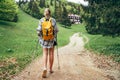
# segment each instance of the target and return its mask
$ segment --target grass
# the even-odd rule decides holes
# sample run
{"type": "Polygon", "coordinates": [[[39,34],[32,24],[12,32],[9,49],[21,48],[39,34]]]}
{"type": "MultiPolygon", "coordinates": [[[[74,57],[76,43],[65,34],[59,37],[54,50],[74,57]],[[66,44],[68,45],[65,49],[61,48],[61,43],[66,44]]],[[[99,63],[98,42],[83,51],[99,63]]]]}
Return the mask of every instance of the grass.
{"type": "MultiPolygon", "coordinates": [[[[33,59],[32,55],[33,57],[33,50],[35,50],[35,46],[37,41],[36,29],[38,22],[38,20],[33,18],[30,16],[24,13],[20,10],[18,15],[19,17],[19,21],[16,23],[12,22],[0,21],[0,45],[1,43],[0,48],[0,72],[1,76],[0,77],[2,79],[8,79],[21,70],[27,65],[25,64],[28,64],[33,59]]],[[[36,57],[37,55],[41,54],[41,50],[39,50],[34,56],[36,57]]]]}
{"type": "MultiPolygon", "coordinates": [[[[119,62],[120,62],[120,37],[116,37],[114,38],[109,36],[95,35],[88,34],[85,29],[85,27],[80,27],[79,31],[80,29],[80,33],[81,31],[84,36],[82,37],[86,36],[89,40],[89,41],[86,45],[85,43],[85,47],[86,49],[94,51],[96,53],[101,55],[102,53],[102,55],[111,56],[112,57],[114,61],[119,62]]],[[[79,25],[72,25],[77,27],[79,25]]],[[[74,29],[75,31],[77,30],[75,29],[74,29]]]]}
{"type": "Polygon", "coordinates": [[[120,37],[113,38],[109,36],[102,37],[104,36],[100,35],[88,35],[89,39],[90,39],[88,44],[85,45],[86,48],[90,50],[92,49],[93,51],[98,53],[101,54],[102,54],[113,57],[113,58],[116,62],[120,62],[120,37]]]}
{"type": "MultiPolygon", "coordinates": [[[[39,20],[36,19],[30,16],[23,12],[24,11],[19,10],[19,15],[18,13],[19,21],[17,23],[4,21],[0,21],[0,53],[0,79],[3,79],[8,80],[22,70],[28,64],[35,58],[38,56],[40,56],[42,52],[41,47],[40,47],[34,55],[33,51],[36,50],[36,46],[37,40],[38,38],[36,33],[36,29],[38,25],[39,20]]],[[[69,43],[69,37],[73,35],[72,34],[79,31],[79,27],[83,25],[80,25],[76,27],[71,27],[71,29],[66,29],[68,28],[61,27],[62,25],[58,23],[59,30],[60,30],[58,34],[58,39],[59,47],[63,46],[69,43]]]]}
{"type": "Polygon", "coordinates": [[[81,28],[82,30],[84,26],[83,24],[76,25],[72,25],[70,28],[65,28],[61,26],[63,25],[59,24],[58,25],[58,26],[60,30],[58,34],[58,38],[59,46],[67,45],[69,42],[69,37],[73,35],[75,33],[80,32],[81,28]]]}

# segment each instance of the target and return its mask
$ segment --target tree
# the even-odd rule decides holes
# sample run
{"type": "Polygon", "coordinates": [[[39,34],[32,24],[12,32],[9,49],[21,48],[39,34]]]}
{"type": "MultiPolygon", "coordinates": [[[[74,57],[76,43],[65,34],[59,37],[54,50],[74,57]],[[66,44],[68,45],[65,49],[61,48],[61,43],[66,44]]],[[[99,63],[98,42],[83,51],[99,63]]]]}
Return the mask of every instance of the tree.
{"type": "Polygon", "coordinates": [[[71,23],[68,17],[68,13],[66,8],[67,7],[63,6],[62,17],[62,21],[61,22],[64,26],[65,24],[65,28],[67,26],[71,26],[71,23]]]}
{"type": "Polygon", "coordinates": [[[41,15],[40,16],[40,11],[36,2],[34,0],[31,11],[32,16],[37,18],[40,19],[41,15]]]}
{"type": "Polygon", "coordinates": [[[18,5],[19,7],[22,3],[22,1],[20,0],[18,1],[18,5]]]}
{"type": "Polygon", "coordinates": [[[50,5],[53,5],[53,0],[50,0],[50,5]]]}
{"type": "Polygon", "coordinates": [[[30,1],[28,4],[28,9],[30,9],[31,11],[33,4],[33,2],[35,1],[31,0],[30,1]]]}
{"type": "Polygon", "coordinates": [[[50,6],[48,2],[46,4],[46,8],[50,8],[48,7],[50,6]]]}
{"type": "Polygon", "coordinates": [[[86,14],[83,14],[84,19],[87,25],[86,24],[86,29],[89,33],[96,34],[108,35],[115,36],[119,36],[120,34],[120,26],[119,28],[120,22],[120,18],[119,20],[120,14],[120,0],[89,0],[89,6],[87,8],[83,7],[84,13],[86,14]]]}
{"type": "Polygon", "coordinates": [[[57,21],[61,21],[62,17],[61,18],[62,12],[62,8],[61,1],[59,1],[55,0],[54,3],[54,17],[55,17],[57,21]],[[58,17],[58,15],[59,15],[59,16],[58,17]]]}
{"type": "Polygon", "coordinates": [[[17,15],[18,9],[18,7],[13,0],[0,0],[0,18],[1,20],[12,21],[16,22],[18,19],[17,15]]]}
{"type": "Polygon", "coordinates": [[[56,9],[57,11],[56,7],[57,8],[56,4],[56,0],[54,0],[54,15],[55,19],[57,15],[56,14],[56,9]]]}
{"type": "Polygon", "coordinates": [[[42,8],[45,7],[45,0],[40,0],[39,6],[42,8]]]}
{"type": "Polygon", "coordinates": [[[78,8],[77,13],[79,16],[80,12],[80,6],[78,6],[77,10],[78,8]]]}

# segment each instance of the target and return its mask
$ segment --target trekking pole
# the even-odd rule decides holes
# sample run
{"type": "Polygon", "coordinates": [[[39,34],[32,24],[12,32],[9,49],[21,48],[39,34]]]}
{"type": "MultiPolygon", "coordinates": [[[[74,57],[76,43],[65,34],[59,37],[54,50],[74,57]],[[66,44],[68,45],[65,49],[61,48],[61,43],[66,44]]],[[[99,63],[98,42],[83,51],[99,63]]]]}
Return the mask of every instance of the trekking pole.
{"type": "Polygon", "coordinates": [[[56,39],[57,45],[56,44],[57,50],[57,55],[58,65],[58,69],[60,69],[59,57],[58,50],[58,46],[57,37],[56,35],[56,39]]]}

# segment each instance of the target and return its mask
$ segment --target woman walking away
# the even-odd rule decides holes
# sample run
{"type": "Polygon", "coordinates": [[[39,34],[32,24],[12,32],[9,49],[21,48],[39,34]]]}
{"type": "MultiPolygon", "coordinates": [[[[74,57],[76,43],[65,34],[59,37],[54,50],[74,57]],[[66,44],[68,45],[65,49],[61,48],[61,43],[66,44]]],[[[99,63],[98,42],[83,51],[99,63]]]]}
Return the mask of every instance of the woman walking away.
{"type": "Polygon", "coordinates": [[[46,8],[44,11],[44,17],[40,19],[39,24],[37,30],[37,31],[39,38],[39,43],[41,44],[43,51],[43,68],[42,77],[45,78],[46,78],[47,72],[47,66],[48,58],[49,60],[49,72],[52,73],[53,73],[53,68],[52,70],[54,59],[54,46],[57,45],[56,39],[57,37],[58,28],[56,24],[56,20],[55,19],[51,17],[51,12],[49,8],[46,8]],[[48,57],[49,55],[49,58],[48,57]]]}

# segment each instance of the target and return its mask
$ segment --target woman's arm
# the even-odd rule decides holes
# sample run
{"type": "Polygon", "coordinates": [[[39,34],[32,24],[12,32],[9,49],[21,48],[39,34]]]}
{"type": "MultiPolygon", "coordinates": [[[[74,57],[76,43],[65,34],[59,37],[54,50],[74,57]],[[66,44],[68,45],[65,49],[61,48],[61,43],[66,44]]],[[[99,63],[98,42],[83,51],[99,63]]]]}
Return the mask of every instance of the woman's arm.
{"type": "Polygon", "coordinates": [[[38,36],[39,36],[43,35],[41,34],[42,28],[41,24],[41,20],[40,18],[39,23],[37,29],[36,29],[38,36]]]}
{"type": "Polygon", "coordinates": [[[55,19],[53,19],[53,21],[54,33],[55,38],[54,39],[54,45],[57,45],[57,34],[59,31],[57,24],[55,19]]]}

